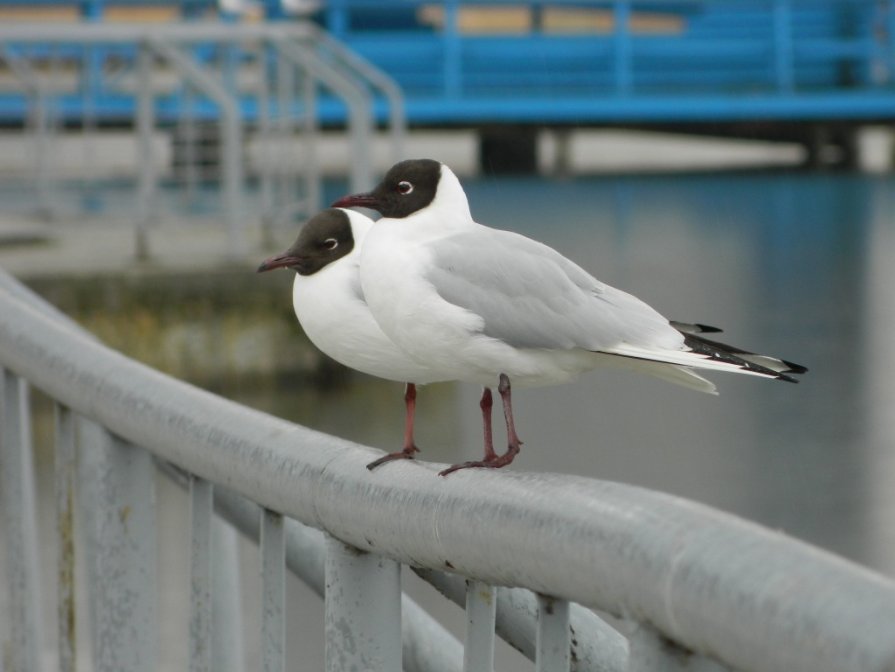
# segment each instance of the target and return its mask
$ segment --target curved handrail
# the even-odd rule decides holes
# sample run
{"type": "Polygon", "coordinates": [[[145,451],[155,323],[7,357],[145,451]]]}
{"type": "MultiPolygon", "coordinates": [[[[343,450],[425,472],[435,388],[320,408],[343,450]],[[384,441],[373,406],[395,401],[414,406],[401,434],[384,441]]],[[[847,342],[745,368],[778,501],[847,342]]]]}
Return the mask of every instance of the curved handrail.
{"type": "Polygon", "coordinates": [[[895,582],[781,534],[693,502],[636,487],[569,476],[515,472],[470,471],[446,479],[436,476],[440,465],[408,461],[371,474],[365,467],[374,450],[271,417],[177,381],[65,328],[5,291],[0,289],[0,363],[81,414],[98,421],[113,432],[194,474],[227,486],[258,503],[326,531],[351,545],[418,567],[452,570],[493,584],[523,587],[652,624],[667,638],[743,670],[889,670],[895,662],[895,582]]]}

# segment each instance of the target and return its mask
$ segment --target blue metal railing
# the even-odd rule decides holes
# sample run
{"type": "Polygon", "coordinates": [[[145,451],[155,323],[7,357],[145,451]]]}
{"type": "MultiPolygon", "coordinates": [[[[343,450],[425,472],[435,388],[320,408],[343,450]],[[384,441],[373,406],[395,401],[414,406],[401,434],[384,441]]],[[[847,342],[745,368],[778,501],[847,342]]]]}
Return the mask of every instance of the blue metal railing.
{"type": "MultiPolygon", "coordinates": [[[[663,3],[646,0],[449,0],[441,4],[418,0],[327,0],[314,18],[352,50],[393,77],[406,93],[408,121],[417,124],[474,124],[488,122],[569,123],[831,119],[844,120],[895,118],[895,3],[866,0],[676,0],[663,3]],[[497,23],[484,24],[495,8],[507,12],[497,23]]],[[[62,117],[79,121],[88,105],[100,121],[127,121],[133,113],[132,97],[106,84],[111,60],[126,68],[136,53],[124,46],[113,54],[73,44],[65,47],[65,55],[83,72],[80,90],[58,101],[62,117]]],[[[344,123],[347,110],[326,95],[319,100],[322,124],[344,123]]],[[[4,94],[0,96],[0,119],[21,120],[25,111],[21,96],[4,94]]],[[[177,91],[159,109],[160,119],[170,118],[181,105],[177,91]]],[[[244,118],[253,119],[258,106],[251,94],[240,97],[244,118]]],[[[93,1],[88,16],[98,21],[106,2],[93,1]]],[[[195,112],[213,119],[219,111],[200,102],[195,112]]],[[[387,118],[386,100],[378,100],[375,112],[380,120],[387,118]]],[[[270,2],[264,5],[267,16],[285,16],[270,2]]],[[[30,50],[48,50],[47,45],[31,45],[30,50]]],[[[2,0],[0,4],[18,4],[18,0],[2,0]]]]}

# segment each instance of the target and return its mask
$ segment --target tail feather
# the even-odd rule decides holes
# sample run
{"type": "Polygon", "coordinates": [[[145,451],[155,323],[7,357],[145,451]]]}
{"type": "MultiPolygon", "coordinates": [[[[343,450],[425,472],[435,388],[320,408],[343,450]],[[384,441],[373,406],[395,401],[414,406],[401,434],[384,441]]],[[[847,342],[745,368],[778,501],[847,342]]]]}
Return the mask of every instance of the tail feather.
{"type": "Polygon", "coordinates": [[[684,344],[694,352],[715,361],[725,362],[735,365],[744,370],[795,383],[799,381],[786,374],[801,374],[806,372],[807,368],[789,361],[764,355],[760,355],[696,335],[682,332],[684,336],[684,344]]]}
{"type": "MultiPolygon", "coordinates": [[[[620,344],[601,352],[608,354],[678,368],[720,370],[776,379],[794,383],[799,382],[789,374],[800,374],[807,371],[806,367],[781,359],[753,353],[705,338],[694,333],[683,331],[685,349],[680,350],[666,349],[656,349],[628,344],[620,344]]],[[[691,375],[697,375],[691,371],[691,375]]]]}

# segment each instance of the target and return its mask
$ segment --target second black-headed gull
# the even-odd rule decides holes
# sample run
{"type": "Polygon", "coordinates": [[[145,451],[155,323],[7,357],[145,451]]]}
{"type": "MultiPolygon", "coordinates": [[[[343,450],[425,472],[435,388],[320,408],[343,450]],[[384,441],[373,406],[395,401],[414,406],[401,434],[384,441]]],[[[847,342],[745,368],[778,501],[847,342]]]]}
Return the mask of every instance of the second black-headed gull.
{"type": "Polygon", "coordinates": [[[451,379],[451,374],[442,374],[425,364],[417,362],[397,347],[382,331],[371,315],[361,289],[358,269],[361,244],[374,222],[366,216],[350,210],[328,209],[314,216],[302,228],[294,244],[283,253],[266,259],[257,270],[261,272],[286,267],[296,272],[293,287],[293,307],[298,320],[308,337],[316,347],[340,363],[369,375],[405,383],[405,430],[402,450],[388,454],[367,465],[371,469],[393,459],[410,458],[419,450],[414,441],[414,421],[416,397],[416,385],[451,379]]]}
{"type": "Polygon", "coordinates": [[[487,388],[497,385],[502,399],[508,436],[508,451],[498,456],[486,438],[484,459],[454,465],[442,474],[470,467],[499,468],[511,463],[521,446],[513,420],[510,384],[543,385],[568,382],[583,372],[604,365],[636,369],[697,390],[714,393],[715,386],[692,369],[720,370],[794,382],[790,374],[804,373],[805,367],[773,357],[759,355],[704,338],[704,326],[670,322],[640,299],[601,282],[552,248],[516,233],[486,227],[473,221],[464,190],[455,174],[444,164],[427,158],[396,163],[372,192],[342,197],[333,206],[371,208],[383,214],[366,236],[360,262],[360,279],[366,302],[383,332],[411,358],[439,370],[453,371],[455,379],[479,383],[487,388]]]}

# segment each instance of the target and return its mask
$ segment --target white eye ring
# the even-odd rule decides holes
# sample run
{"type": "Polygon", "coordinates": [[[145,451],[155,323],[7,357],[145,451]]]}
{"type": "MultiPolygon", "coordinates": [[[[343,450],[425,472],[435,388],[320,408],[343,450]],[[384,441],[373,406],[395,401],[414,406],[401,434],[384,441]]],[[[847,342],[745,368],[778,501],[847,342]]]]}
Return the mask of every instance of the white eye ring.
{"type": "Polygon", "coordinates": [[[323,246],[328,250],[335,250],[338,246],[338,241],[334,238],[328,238],[323,241],[323,246]]]}
{"type": "Polygon", "coordinates": [[[411,193],[414,189],[413,184],[407,181],[400,181],[397,186],[399,192],[403,195],[407,195],[411,193]]]}

